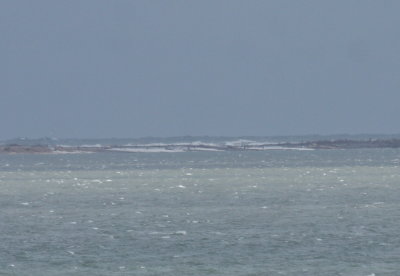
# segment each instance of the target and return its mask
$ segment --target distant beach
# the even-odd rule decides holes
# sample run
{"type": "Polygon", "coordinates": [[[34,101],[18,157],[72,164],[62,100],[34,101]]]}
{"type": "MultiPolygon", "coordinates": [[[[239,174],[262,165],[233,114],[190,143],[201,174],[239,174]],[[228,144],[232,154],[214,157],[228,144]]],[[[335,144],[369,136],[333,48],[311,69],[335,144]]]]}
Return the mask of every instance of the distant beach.
{"type": "Polygon", "coordinates": [[[102,145],[98,144],[88,145],[68,145],[46,144],[38,144],[34,145],[13,143],[0,145],[0,154],[45,154],[68,153],[84,153],[107,152],[178,152],[201,151],[253,151],[276,150],[306,150],[329,149],[350,149],[373,148],[400,148],[400,139],[395,138],[389,139],[370,139],[366,140],[346,139],[317,140],[301,142],[279,142],[271,143],[242,140],[235,142],[214,143],[202,142],[155,143],[145,143],[122,145],[102,145]]]}

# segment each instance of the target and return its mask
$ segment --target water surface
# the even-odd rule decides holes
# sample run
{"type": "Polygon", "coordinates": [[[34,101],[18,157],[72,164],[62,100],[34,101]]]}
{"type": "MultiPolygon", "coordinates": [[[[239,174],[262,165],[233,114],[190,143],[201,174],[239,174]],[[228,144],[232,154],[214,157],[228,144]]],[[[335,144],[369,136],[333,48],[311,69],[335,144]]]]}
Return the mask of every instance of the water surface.
{"type": "Polygon", "coordinates": [[[39,155],[0,155],[0,275],[366,275],[396,275],[400,269],[399,205],[400,191],[400,151],[391,149],[364,150],[273,151],[259,152],[197,152],[175,153],[114,153],[39,155]]]}

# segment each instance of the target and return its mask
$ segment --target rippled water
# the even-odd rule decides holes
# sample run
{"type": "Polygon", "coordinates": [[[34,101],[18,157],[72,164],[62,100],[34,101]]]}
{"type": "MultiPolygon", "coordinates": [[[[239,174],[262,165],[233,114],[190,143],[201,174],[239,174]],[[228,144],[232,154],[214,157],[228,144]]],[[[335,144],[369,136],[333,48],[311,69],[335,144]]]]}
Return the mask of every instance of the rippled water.
{"type": "Polygon", "coordinates": [[[57,155],[0,155],[0,275],[326,275],[397,275],[400,270],[400,220],[400,150],[370,150],[273,151],[263,152],[202,152],[143,154],[112,153],[57,155]]]}

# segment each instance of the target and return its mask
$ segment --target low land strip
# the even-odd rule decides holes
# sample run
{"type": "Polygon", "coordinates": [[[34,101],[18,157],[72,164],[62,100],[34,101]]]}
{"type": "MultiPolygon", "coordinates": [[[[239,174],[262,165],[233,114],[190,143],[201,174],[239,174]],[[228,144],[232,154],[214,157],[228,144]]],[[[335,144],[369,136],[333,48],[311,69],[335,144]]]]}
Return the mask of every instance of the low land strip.
{"type": "Polygon", "coordinates": [[[26,145],[12,144],[0,145],[0,154],[39,154],[62,153],[82,153],[111,152],[115,151],[122,152],[175,152],[198,151],[227,151],[284,150],[307,150],[330,149],[350,149],[373,148],[400,148],[400,139],[381,139],[359,140],[324,140],[300,142],[272,143],[245,143],[238,145],[186,143],[162,144],[155,144],[129,145],[123,146],[119,145],[95,146],[64,146],[42,145],[26,145]]]}

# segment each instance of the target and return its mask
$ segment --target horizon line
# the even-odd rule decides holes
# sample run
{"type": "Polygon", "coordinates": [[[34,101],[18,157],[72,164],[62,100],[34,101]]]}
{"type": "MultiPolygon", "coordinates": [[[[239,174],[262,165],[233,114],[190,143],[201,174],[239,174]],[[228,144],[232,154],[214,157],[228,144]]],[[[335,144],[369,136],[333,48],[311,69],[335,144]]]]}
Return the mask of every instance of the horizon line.
{"type": "Polygon", "coordinates": [[[151,135],[136,137],[77,137],[57,137],[53,136],[29,137],[16,137],[10,138],[0,139],[0,141],[19,140],[70,140],[106,140],[110,139],[129,140],[152,139],[163,139],[186,138],[269,138],[292,137],[309,137],[316,136],[321,137],[344,136],[400,136],[400,133],[337,133],[333,134],[286,134],[270,135],[184,135],[162,136],[155,136],[151,135]]]}

